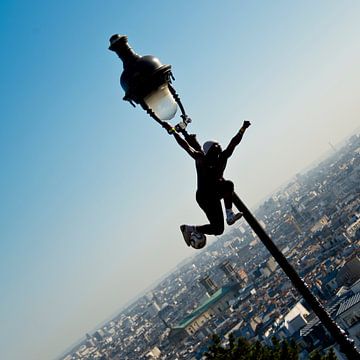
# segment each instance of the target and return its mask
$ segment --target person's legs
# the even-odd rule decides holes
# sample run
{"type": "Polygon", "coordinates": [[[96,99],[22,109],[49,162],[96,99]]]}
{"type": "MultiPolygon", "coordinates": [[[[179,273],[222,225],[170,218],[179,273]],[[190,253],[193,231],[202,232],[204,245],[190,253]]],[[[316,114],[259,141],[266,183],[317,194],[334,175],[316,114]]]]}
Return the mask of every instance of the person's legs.
{"type": "Polygon", "coordinates": [[[230,225],[234,224],[237,220],[241,218],[243,214],[240,212],[235,214],[232,209],[233,201],[234,185],[232,181],[228,180],[223,180],[220,184],[219,189],[220,197],[224,198],[224,202],[226,213],[226,220],[228,225],[230,225]]]}
{"type": "Polygon", "coordinates": [[[218,197],[216,193],[205,193],[197,192],[196,199],[198,203],[201,208],[205,213],[209,221],[209,224],[198,226],[195,227],[195,230],[199,232],[204,234],[215,235],[221,235],[224,230],[224,219],[221,204],[220,198],[218,197]]]}
{"type": "Polygon", "coordinates": [[[234,185],[232,181],[228,180],[222,180],[219,186],[219,194],[224,200],[225,209],[232,209],[233,200],[232,200],[234,189],[234,185]]]}
{"type": "Polygon", "coordinates": [[[209,221],[209,224],[197,226],[185,225],[181,225],[180,229],[187,245],[190,246],[191,242],[191,237],[193,233],[207,234],[212,235],[221,235],[224,231],[224,218],[221,203],[221,199],[223,197],[226,211],[226,220],[228,225],[231,225],[241,218],[243,214],[239,213],[234,214],[232,210],[232,199],[234,188],[233,182],[224,180],[219,186],[218,189],[211,192],[196,192],[196,198],[197,202],[206,215],[209,221]]]}

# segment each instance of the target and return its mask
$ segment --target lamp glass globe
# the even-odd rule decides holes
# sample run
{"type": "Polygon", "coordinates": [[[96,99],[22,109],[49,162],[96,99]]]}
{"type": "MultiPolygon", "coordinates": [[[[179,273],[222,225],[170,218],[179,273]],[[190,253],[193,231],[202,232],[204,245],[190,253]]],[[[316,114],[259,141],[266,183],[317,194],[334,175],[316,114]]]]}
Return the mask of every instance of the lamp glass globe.
{"type": "Polygon", "coordinates": [[[160,120],[167,121],[172,119],[175,115],[177,111],[177,104],[174,99],[168,88],[167,84],[164,84],[154,91],[152,92],[144,98],[144,101],[147,105],[155,114],[160,120]]]}

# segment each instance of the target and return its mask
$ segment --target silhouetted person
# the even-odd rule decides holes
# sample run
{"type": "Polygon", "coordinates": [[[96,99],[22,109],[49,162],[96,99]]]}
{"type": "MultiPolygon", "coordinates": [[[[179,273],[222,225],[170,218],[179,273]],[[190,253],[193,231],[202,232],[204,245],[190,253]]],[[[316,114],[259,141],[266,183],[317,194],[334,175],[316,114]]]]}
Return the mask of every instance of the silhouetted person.
{"type": "Polygon", "coordinates": [[[210,224],[202,225],[181,225],[180,228],[187,245],[197,248],[204,247],[206,240],[204,234],[219,235],[223,233],[224,229],[224,218],[220,199],[224,199],[224,203],[226,212],[226,221],[229,226],[233,224],[242,217],[242,213],[234,213],[232,209],[232,201],[234,189],[234,185],[232,181],[224,179],[223,174],[227,164],[227,161],[233,153],[236,147],[240,142],[246,129],[251,125],[249,121],[244,121],[242,126],[239,131],[232,139],[224,151],[218,142],[214,141],[206,141],[202,148],[196,139],[196,135],[190,135],[185,132],[183,135],[185,139],[180,136],[167,122],[164,127],[173,135],[180,146],[195,160],[197,175],[197,185],[196,198],[197,202],[208,218],[210,224]]]}

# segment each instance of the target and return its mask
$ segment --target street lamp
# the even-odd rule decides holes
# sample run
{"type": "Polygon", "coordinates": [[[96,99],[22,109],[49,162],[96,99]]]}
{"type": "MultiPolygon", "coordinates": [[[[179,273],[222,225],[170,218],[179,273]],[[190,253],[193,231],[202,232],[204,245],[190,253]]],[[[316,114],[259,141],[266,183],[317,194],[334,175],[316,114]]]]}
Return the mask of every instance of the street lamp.
{"type": "Polygon", "coordinates": [[[134,52],[129,45],[127,36],[116,34],[111,36],[109,49],[117,54],[123,63],[123,71],[120,78],[120,83],[125,93],[123,100],[128,101],[134,106],[138,104],[155,120],[162,125],[164,121],[168,121],[174,118],[178,107],[180,108],[182,121],[174,127],[179,131],[184,130],[191,120],[186,114],[183,106],[178,95],[171,84],[174,79],[171,69],[171,65],[165,65],[161,63],[159,59],[151,55],[141,56],[134,52]]]}
{"type": "MultiPolygon", "coordinates": [[[[164,122],[170,120],[176,115],[177,105],[181,110],[182,122],[175,126],[175,130],[189,136],[186,130],[187,124],[191,121],[186,114],[178,96],[170,83],[173,78],[170,65],[163,65],[155,56],[140,56],[133,51],[127,42],[127,36],[121,35],[113,35],[110,39],[110,45],[109,49],[115,52],[123,62],[124,70],[121,76],[120,81],[125,93],[124,100],[129,101],[134,107],[134,103],[140,104],[147,113],[163,126],[164,122]]],[[[233,197],[234,205],[242,212],[245,220],[256,234],[272,255],[298,291],[310,306],[321,322],[340,346],[340,350],[346,355],[349,360],[360,360],[360,355],[354,345],[354,343],[337,325],[331,318],[325,309],[313,294],[291,265],[240,198],[234,192],[233,197]]]]}

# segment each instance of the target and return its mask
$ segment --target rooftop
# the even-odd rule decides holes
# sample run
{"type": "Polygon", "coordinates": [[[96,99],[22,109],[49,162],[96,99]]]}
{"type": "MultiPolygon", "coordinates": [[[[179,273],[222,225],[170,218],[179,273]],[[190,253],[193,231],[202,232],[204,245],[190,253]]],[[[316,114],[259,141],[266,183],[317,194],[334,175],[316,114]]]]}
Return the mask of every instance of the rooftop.
{"type": "MultiPolygon", "coordinates": [[[[319,325],[320,323],[320,321],[318,317],[316,315],[305,327],[300,330],[300,336],[306,336],[312,332],[313,328],[319,325]]],[[[340,300],[337,300],[333,305],[329,307],[327,306],[325,309],[331,317],[333,315],[336,310],[337,307],[339,306],[340,300]]]]}
{"type": "Polygon", "coordinates": [[[238,283],[233,285],[231,285],[222,287],[218,290],[208,299],[191,313],[182,320],[174,329],[184,328],[205,312],[210,308],[216,303],[222,299],[225,295],[232,291],[236,291],[239,287],[238,283]]]}
{"type": "Polygon", "coordinates": [[[348,299],[342,302],[340,305],[336,315],[337,316],[343,313],[349,309],[353,306],[360,302],[360,292],[357,293],[348,299]]]}

